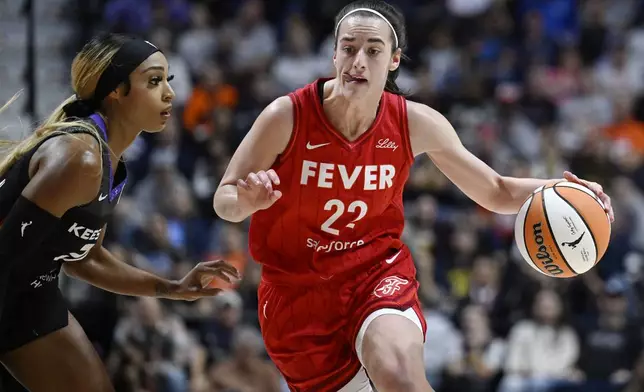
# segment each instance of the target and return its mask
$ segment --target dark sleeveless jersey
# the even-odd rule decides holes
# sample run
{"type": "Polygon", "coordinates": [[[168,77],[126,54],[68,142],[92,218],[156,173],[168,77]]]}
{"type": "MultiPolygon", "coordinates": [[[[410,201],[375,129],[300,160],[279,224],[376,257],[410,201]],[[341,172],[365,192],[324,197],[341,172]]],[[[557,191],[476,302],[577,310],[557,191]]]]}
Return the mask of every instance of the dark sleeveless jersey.
{"type": "MultiPolygon", "coordinates": [[[[102,148],[102,179],[100,190],[93,201],[88,204],[76,207],[67,211],[58,222],[59,226],[43,243],[38,249],[34,249],[26,259],[19,261],[11,272],[10,291],[19,292],[38,289],[46,285],[56,285],[62,263],[70,261],[79,261],[86,257],[99,238],[104,226],[118,202],[127,178],[125,164],[120,162],[113,177],[109,151],[104,144],[102,148]]],[[[30,180],[29,171],[30,160],[38,148],[47,140],[61,135],[57,134],[46,138],[16,161],[0,178],[0,221],[5,219],[19,196],[30,180]]],[[[107,142],[106,125],[98,114],[84,120],[98,129],[103,143],[107,142]]],[[[89,133],[86,129],[75,127],[62,130],[69,134],[89,133]]],[[[22,231],[29,227],[29,222],[23,222],[22,231]]]]}

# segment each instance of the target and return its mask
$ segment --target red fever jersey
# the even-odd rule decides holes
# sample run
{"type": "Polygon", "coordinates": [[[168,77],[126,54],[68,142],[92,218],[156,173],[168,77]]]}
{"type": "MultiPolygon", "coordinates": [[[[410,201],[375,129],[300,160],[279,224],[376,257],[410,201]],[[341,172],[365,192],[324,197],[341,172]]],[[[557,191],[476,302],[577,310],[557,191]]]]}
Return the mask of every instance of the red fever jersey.
{"type": "Polygon", "coordinates": [[[288,145],[272,167],[279,175],[281,183],[277,187],[283,194],[282,198],[267,210],[258,211],[252,216],[249,237],[251,256],[263,265],[263,276],[269,281],[300,280],[323,281],[336,276],[364,270],[394,253],[392,249],[402,249],[404,245],[401,240],[404,224],[402,192],[414,159],[410,146],[405,98],[387,92],[383,94],[377,116],[371,127],[355,141],[349,141],[330,124],[323,111],[320,89],[324,80],[319,80],[290,94],[294,109],[294,130],[288,145]]]}

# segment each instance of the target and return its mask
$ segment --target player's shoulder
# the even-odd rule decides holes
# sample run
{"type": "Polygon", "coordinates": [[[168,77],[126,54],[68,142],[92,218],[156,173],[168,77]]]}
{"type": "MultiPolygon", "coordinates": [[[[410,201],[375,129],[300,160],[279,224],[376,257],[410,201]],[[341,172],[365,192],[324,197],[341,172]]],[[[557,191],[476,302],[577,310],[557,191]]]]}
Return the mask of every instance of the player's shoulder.
{"type": "Polygon", "coordinates": [[[427,105],[406,99],[408,118],[410,125],[418,125],[425,129],[427,125],[441,125],[448,122],[444,115],[427,105]]]}
{"type": "Polygon", "coordinates": [[[98,139],[88,131],[81,131],[74,129],[61,129],[54,131],[57,135],[44,141],[34,154],[30,163],[30,177],[37,172],[59,182],[61,187],[72,183],[83,182],[88,189],[99,188],[102,177],[102,147],[98,139]]]}
{"type": "Polygon", "coordinates": [[[407,116],[411,146],[412,150],[416,155],[423,152],[442,151],[444,148],[458,144],[458,138],[452,126],[446,117],[438,111],[424,104],[407,100],[407,116]]]}
{"type": "Polygon", "coordinates": [[[292,120],[294,111],[294,105],[293,98],[291,94],[281,96],[275,99],[264,109],[263,114],[268,119],[275,121],[285,121],[292,120]]]}

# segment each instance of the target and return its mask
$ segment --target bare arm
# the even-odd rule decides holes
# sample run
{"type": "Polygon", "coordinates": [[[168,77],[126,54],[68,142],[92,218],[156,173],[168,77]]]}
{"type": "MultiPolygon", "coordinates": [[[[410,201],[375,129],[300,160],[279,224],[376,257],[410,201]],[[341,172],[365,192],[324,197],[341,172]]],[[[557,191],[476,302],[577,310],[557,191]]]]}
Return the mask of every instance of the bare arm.
{"type": "Polygon", "coordinates": [[[66,211],[74,207],[91,202],[98,194],[102,178],[102,160],[100,148],[97,141],[90,135],[81,134],[79,135],[63,135],[46,141],[36,152],[31,160],[29,169],[31,179],[23,190],[22,195],[46,211],[57,217],[62,217],[66,211]]]}
{"type": "Polygon", "coordinates": [[[245,202],[240,202],[238,195],[239,181],[251,176],[247,180],[265,182],[266,178],[260,178],[255,173],[268,170],[287,146],[293,131],[293,106],[290,98],[285,96],[277,99],[267,106],[256,120],[251,129],[233,155],[214,197],[214,209],[221,218],[233,222],[241,222],[257,210],[253,206],[245,202]]]}
{"type": "MultiPolygon", "coordinates": [[[[24,190],[23,195],[51,214],[60,217],[71,208],[91,202],[99,191],[102,179],[102,159],[99,145],[92,136],[86,135],[59,136],[45,143],[34,155],[30,163],[31,180],[24,190]]],[[[116,292],[137,295],[168,292],[170,282],[116,260],[109,252],[101,246],[105,231],[103,230],[98,242],[91,251],[88,260],[81,262],[64,263],[63,268],[66,273],[84,280],[99,287],[116,292]]]]}
{"type": "Polygon", "coordinates": [[[408,112],[411,143],[414,154],[427,153],[435,164],[460,190],[477,203],[488,210],[503,214],[516,214],[524,201],[536,188],[559,180],[553,179],[518,178],[502,176],[473,154],[464,147],[454,129],[445,117],[436,111],[424,105],[408,101],[408,112]]]}
{"type": "Polygon", "coordinates": [[[119,260],[108,250],[101,245],[106,231],[105,225],[98,241],[86,259],[76,262],[68,262],[63,265],[63,269],[67,275],[77,278],[102,289],[119,294],[134,296],[147,296],[164,297],[175,290],[178,282],[168,280],[132,266],[123,261],[119,260]]]}
{"type": "Polygon", "coordinates": [[[169,280],[130,265],[118,259],[102,245],[106,227],[105,226],[98,241],[86,259],[76,262],[68,262],[62,265],[65,273],[75,278],[80,279],[102,289],[122,295],[156,297],[180,300],[194,300],[202,297],[215,295],[222,290],[216,288],[212,288],[207,284],[214,278],[219,278],[231,283],[230,276],[240,280],[239,272],[231,265],[219,260],[199,263],[182,280],[169,280]]]}

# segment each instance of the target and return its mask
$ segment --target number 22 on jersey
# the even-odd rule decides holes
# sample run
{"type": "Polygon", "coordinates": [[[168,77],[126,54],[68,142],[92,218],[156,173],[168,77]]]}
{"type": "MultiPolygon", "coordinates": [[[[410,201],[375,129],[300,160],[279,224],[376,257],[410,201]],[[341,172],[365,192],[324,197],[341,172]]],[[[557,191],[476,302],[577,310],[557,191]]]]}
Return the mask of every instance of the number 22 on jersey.
{"type": "Polygon", "coordinates": [[[351,202],[345,209],[345,205],[340,199],[330,199],[324,206],[324,211],[333,211],[332,215],[321,224],[321,230],[325,232],[336,236],[340,234],[340,230],[331,226],[346,212],[352,214],[357,213],[357,216],[349,223],[345,227],[352,229],[355,227],[355,223],[362,219],[367,215],[368,207],[364,201],[358,200],[351,202]]]}

